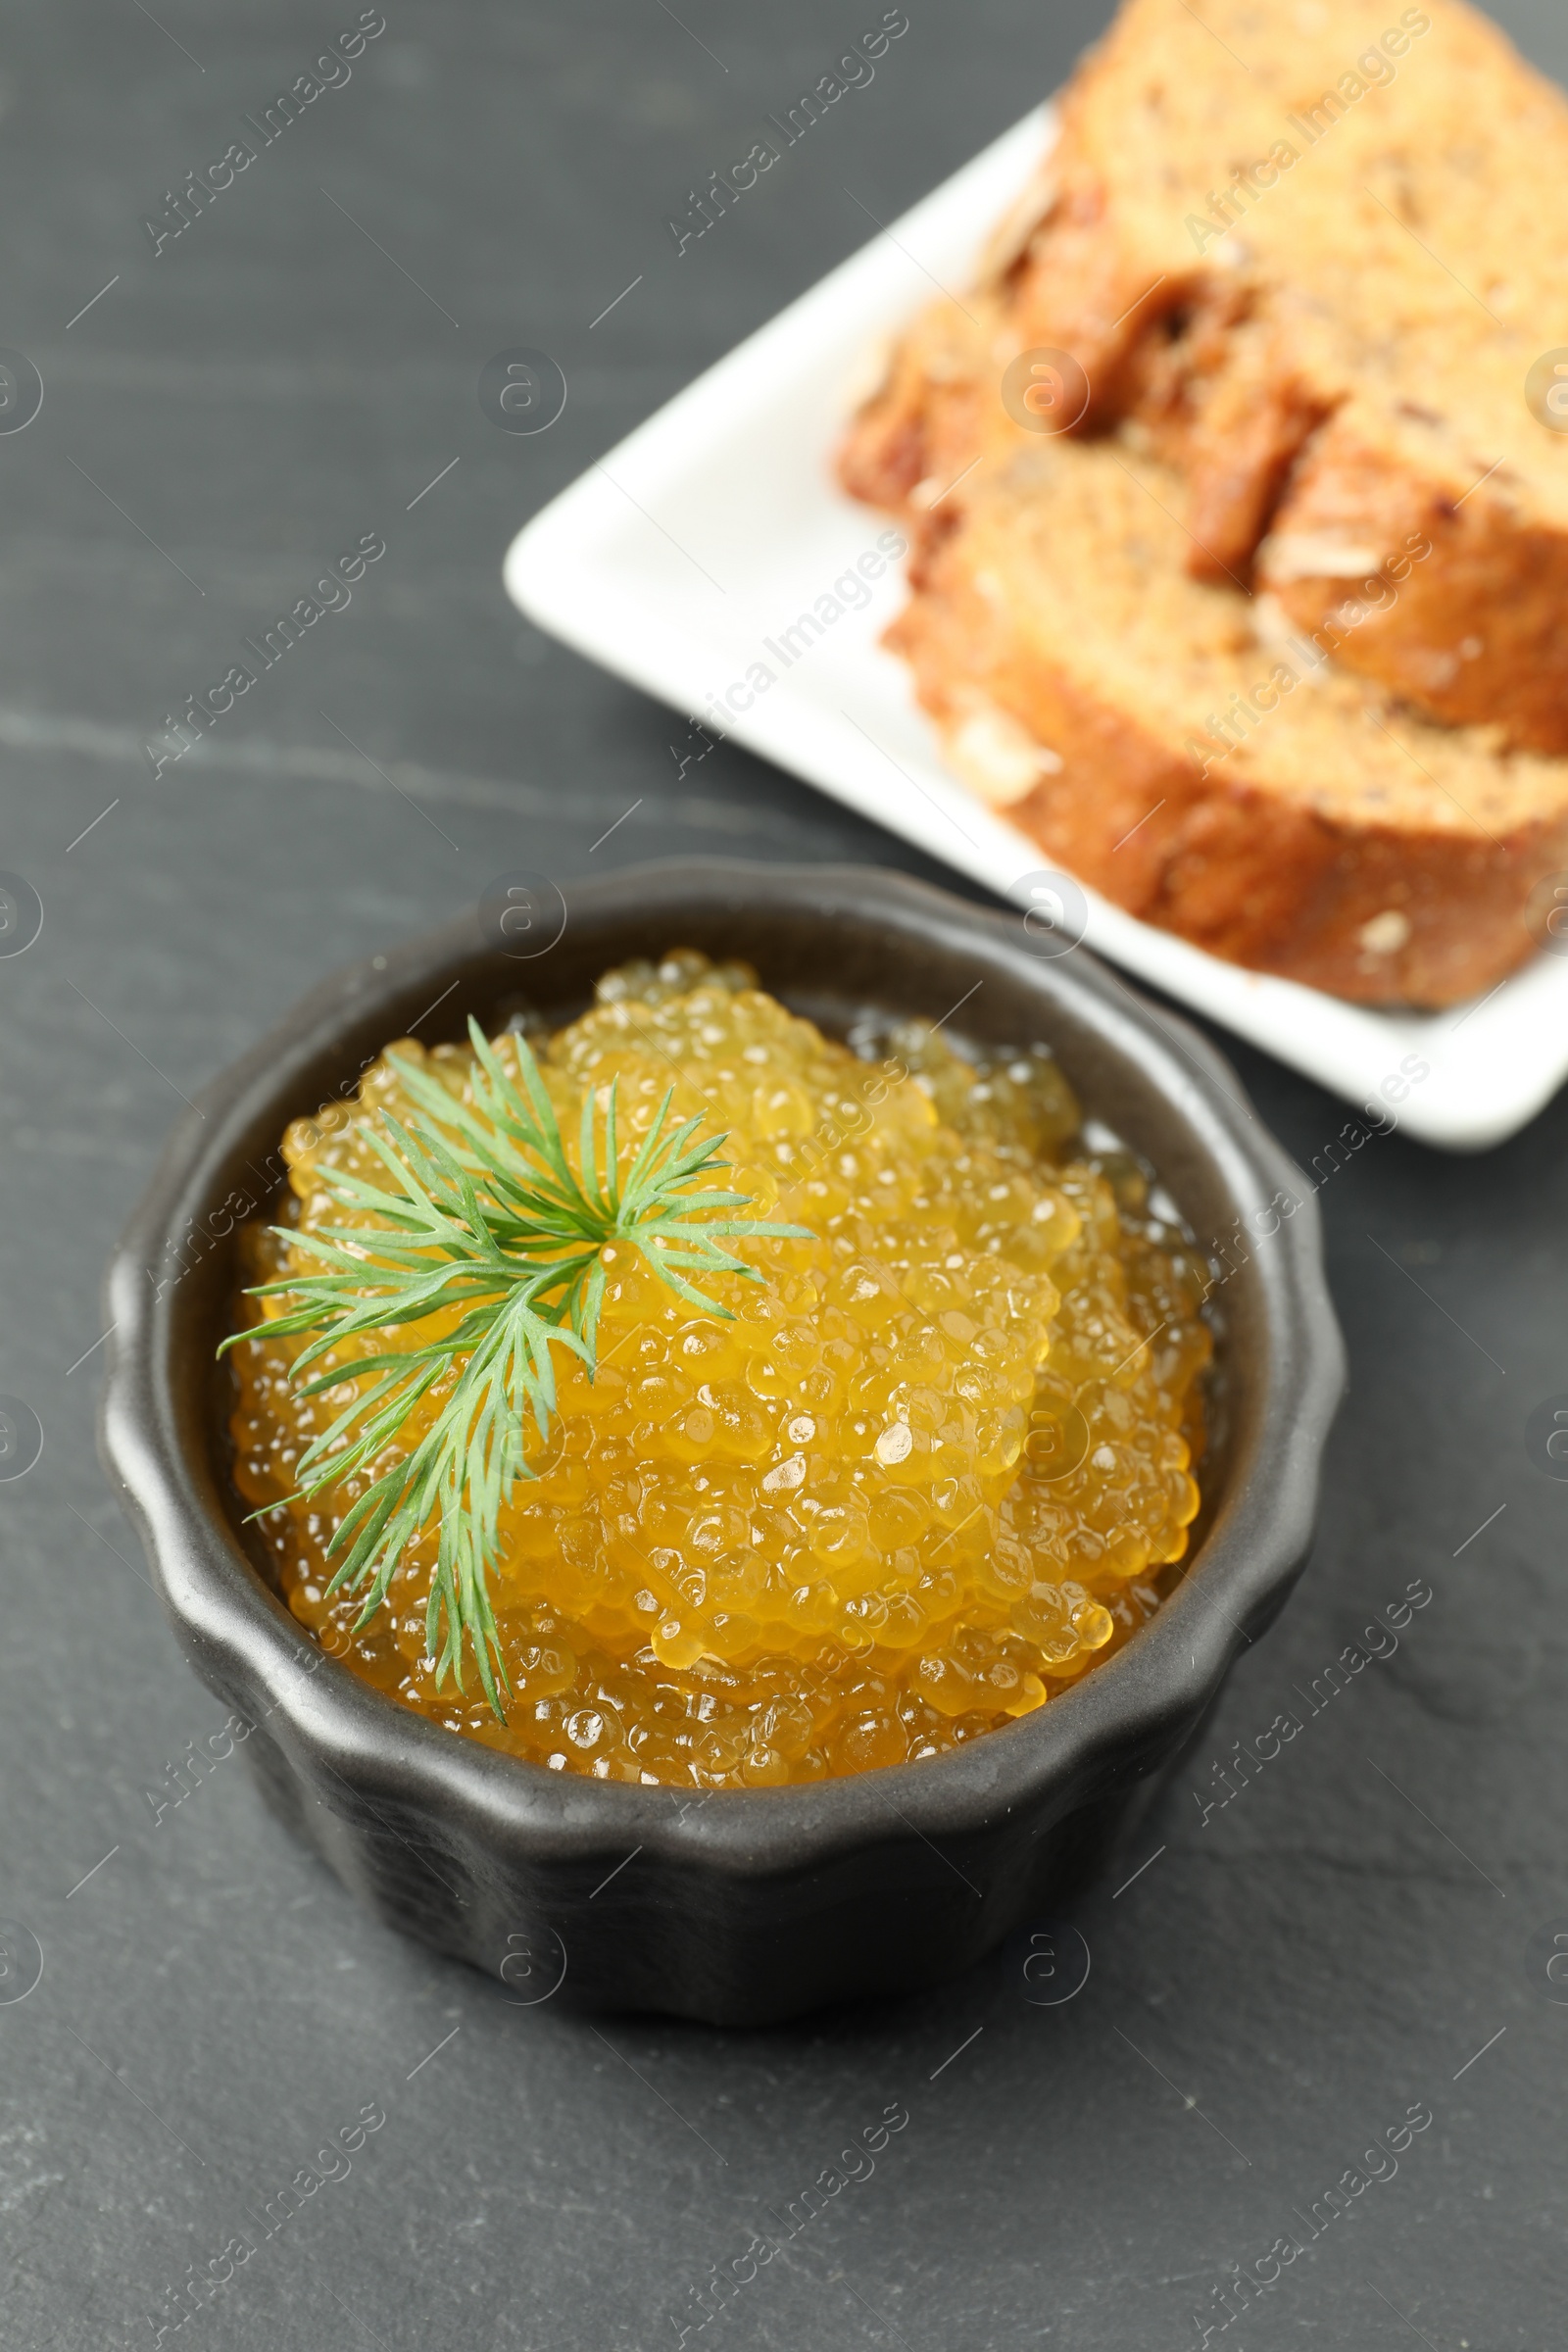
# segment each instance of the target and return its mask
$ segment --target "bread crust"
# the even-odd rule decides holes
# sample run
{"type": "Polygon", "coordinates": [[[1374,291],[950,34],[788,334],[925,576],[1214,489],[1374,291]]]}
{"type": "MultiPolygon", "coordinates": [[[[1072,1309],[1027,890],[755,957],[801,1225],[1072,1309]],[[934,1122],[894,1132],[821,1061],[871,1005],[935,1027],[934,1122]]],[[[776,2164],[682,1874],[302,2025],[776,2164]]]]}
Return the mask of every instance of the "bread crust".
{"type": "Polygon", "coordinates": [[[854,416],[839,453],[838,473],[847,491],[869,504],[911,516],[927,511],[983,446],[1001,406],[985,363],[985,330],[954,305],[942,303],[924,312],[892,351],[881,384],[854,416]]]}
{"type": "Polygon", "coordinates": [[[1504,743],[1556,756],[1568,753],[1568,535],[1528,519],[1511,504],[1512,475],[1504,466],[1476,494],[1453,496],[1445,479],[1410,463],[1392,466],[1353,404],[1334,417],[1313,440],[1298,466],[1256,560],[1257,585],[1274,594],[1294,621],[1311,631],[1328,621],[1356,581],[1356,556],[1377,552],[1379,563],[1419,535],[1434,551],[1403,580],[1398,601],[1358,627],[1338,651],[1339,662],[1392,688],[1401,699],[1446,724],[1494,723],[1504,743]],[[1345,550],[1338,574],[1313,569],[1315,552],[1345,550]]]}

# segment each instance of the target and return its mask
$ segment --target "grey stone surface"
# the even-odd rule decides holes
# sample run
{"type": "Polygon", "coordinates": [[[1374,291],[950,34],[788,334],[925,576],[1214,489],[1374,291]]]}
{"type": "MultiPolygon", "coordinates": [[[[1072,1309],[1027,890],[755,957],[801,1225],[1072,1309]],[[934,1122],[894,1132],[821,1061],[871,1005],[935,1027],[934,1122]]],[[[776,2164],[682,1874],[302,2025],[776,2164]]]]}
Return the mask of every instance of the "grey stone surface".
{"type": "MultiPolygon", "coordinates": [[[[0,335],[43,374],[42,414],[0,447],[0,858],[41,896],[43,935],[0,969],[0,1389],[38,1414],[43,1457],[0,1492],[0,2327],[7,2346],[546,2348],[862,2345],[1163,2352],[1219,2326],[1213,2291],[1286,2236],[1304,2250],[1214,2344],[1536,2352],[1562,2339],[1564,2036],[1537,1932],[1568,1924],[1561,1628],[1567,1494],[1526,1456],[1531,1408],[1568,1384],[1568,1109],[1478,1161],[1378,1140],[1324,1185],[1334,1282],[1353,1359],[1317,1559],[1284,1622],[1240,1664],[1211,1738],[1076,1920],[1094,1964],[1076,1999],[1036,2007],[1015,1952],[938,1997],[752,2038],[531,2009],[377,1930],[263,1811],[237,1761],[154,1821],[167,1764],[222,1719],[177,1656],[93,1454],[97,1280],[177,1103],[326,969],[471,903],[492,873],[702,851],[922,864],[903,846],[728,747],[677,784],[666,714],[546,643],[502,599],[499,560],[517,523],[630,425],[862,240],[864,203],[885,219],[964,159],[1064,73],[1100,9],[910,3],[910,32],[752,202],[677,261],[664,216],[878,10],[591,0],[574,8],[387,0],[385,34],[156,259],[141,222],[356,11],[21,2],[0,31],[0,205],[8,229],[0,335]],[[383,534],[387,555],[187,760],[150,778],[142,739],[364,532],[383,534]],[[481,363],[514,344],[542,344],[570,378],[565,416],[538,439],[494,431],[474,396],[481,363]],[[1434,1600],[1317,1715],[1298,1694],[1413,1579],[1434,1600]],[[263,2208],[366,2106],[386,2116],[351,2163],[269,2237],[263,2208]],[[1202,1815],[1212,1762],[1294,1707],[1304,1729],[1227,1807],[1202,1815]],[[1312,2208],[1382,2132],[1423,2101],[1435,2120],[1341,2219],[1312,2208]],[[804,2227],[801,2194],[891,2102],[909,2122],[804,2227]],[[693,2293],[760,2233],[795,2234],[705,2329],[693,2293]],[[176,2333],[167,2295],[243,2235],[257,2250],[176,2333]]],[[[1255,1054],[1237,1052],[1261,1112],[1304,1161],[1341,1129],[1343,1107],[1255,1054]]],[[[1504,13],[1542,63],[1568,67],[1568,31],[1546,5],[1504,13]]]]}

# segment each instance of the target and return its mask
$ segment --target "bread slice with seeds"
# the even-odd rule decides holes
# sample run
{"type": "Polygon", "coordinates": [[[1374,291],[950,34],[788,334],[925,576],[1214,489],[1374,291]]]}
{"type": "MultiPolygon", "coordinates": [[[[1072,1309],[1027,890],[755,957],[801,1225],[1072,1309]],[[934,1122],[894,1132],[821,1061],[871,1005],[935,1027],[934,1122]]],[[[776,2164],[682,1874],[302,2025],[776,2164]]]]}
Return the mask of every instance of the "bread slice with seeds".
{"type": "MultiPolygon", "coordinates": [[[[1373,1004],[1444,1005],[1490,988],[1533,953],[1529,902],[1544,876],[1568,867],[1568,760],[1500,750],[1495,730],[1439,726],[1393,706],[1348,667],[1332,629],[1308,640],[1267,603],[1192,577],[1176,469],[1113,444],[1021,436],[979,462],[959,510],[943,508],[929,520],[913,571],[915,594],[888,639],[907,660],[956,770],[1063,867],[1136,914],[1229,959],[1373,1004]]],[[[1381,575],[1390,597],[1421,567],[1414,548],[1391,557],[1381,575]]]]}
{"type": "Polygon", "coordinates": [[[967,312],[970,376],[956,368],[947,310],[916,325],[846,450],[845,479],[879,503],[969,499],[960,475],[978,448],[1008,431],[1001,381],[1020,352],[1066,351],[1088,378],[1079,435],[1116,433],[1171,465],[1194,577],[1267,592],[1298,627],[1333,626],[1348,590],[1416,536],[1433,550],[1396,597],[1347,635],[1337,659],[1437,721],[1495,726],[1510,747],[1568,752],[1568,100],[1463,0],[1130,0],[1063,95],[1055,150],[1003,231],[967,312]]]}

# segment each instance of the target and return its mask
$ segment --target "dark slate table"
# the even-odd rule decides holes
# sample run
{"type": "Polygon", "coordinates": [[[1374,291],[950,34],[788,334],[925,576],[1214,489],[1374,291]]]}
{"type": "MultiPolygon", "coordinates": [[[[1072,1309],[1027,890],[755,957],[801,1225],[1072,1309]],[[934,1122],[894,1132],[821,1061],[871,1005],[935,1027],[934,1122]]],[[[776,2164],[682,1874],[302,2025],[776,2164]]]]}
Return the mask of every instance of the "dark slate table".
{"type": "MultiPolygon", "coordinates": [[[[0,2176],[7,2347],[1054,2347],[1062,2352],[1318,2346],[1532,2352],[1562,2342],[1566,2007],[1549,1999],[1549,1935],[1568,1924],[1561,1549],[1568,1496],[1527,1454],[1530,1412],[1568,1384],[1568,1104],[1494,1154],[1460,1161],[1385,1138],[1334,1174],[1322,1197],[1352,1370],[1315,1563],[1283,1622],[1240,1663],[1206,1746],[1076,1918],[1094,1964],[1077,1998],[1038,2006],[1014,1956],[931,1998],[750,2037],[532,2009],[375,1927],[266,1813],[236,1763],[156,1817],[168,1766],[223,1720],[178,1657],[93,1451],[100,1269],[179,1103],[324,971],[470,905],[492,874],[519,864],[560,875],[682,850],[924,866],[908,850],[728,746],[679,781],[667,714],[556,649],[503,601],[498,565],[517,523],[612,441],[862,239],[860,201],[890,218],[1062,76],[1101,7],[909,1],[909,33],[736,218],[677,259],[665,220],[862,25],[826,0],[767,11],[663,0],[386,0],[386,29],[267,147],[244,130],[354,9],[23,0],[0,34],[1,339],[42,374],[42,412],[0,449],[0,863],[39,894],[42,936],[0,967],[0,1388],[37,1414],[42,1458],[1,1489],[0,2176]],[[190,756],[153,777],[142,744],[364,534],[386,554],[190,756]],[[1413,1579],[1433,1600],[1227,1807],[1203,1814],[1214,1763],[1261,1731],[1413,1579]],[[363,2109],[386,2118],[352,2160],[201,2309],[179,2292],[363,2109]],[[705,2326],[706,2292],[891,2103],[908,2125],[705,2326]],[[543,345],[570,379],[565,416],[536,439],[496,432],[474,396],[488,355],[543,345]],[[1335,2220],[1324,2194],[1413,2106],[1433,2120],[1335,2220]],[[171,198],[243,136],[257,158],[174,237],[171,198]],[[1285,2238],[1303,2249],[1245,2315],[1225,2281],[1285,2238]]],[[[1235,1052],[1262,1112],[1303,1161],[1339,1131],[1343,1107],[1252,1052],[1235,1052]]],[[[1509,22],[1547,67],[1568,70],[1568,28],[1546,0],[1512,0],[1509,22]]]]}

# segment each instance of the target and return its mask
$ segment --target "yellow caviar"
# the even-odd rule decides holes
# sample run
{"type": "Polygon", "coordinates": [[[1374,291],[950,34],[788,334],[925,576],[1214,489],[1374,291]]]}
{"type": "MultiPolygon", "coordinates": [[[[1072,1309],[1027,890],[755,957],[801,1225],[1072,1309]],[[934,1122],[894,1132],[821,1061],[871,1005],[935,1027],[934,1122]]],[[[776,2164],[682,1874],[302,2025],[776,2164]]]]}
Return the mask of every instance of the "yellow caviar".
{"type": "MultiPolygon", "coordinates": [[[[735,1244],[765,1279],[705,1278],[733,1321],[685,1304],[625,1246],[610,1247],[595,1380],[558,1349],[559,1412],[503,1513],[493,1598],[511,1692],[501,1724],[475,1686],[438,1688],[424,1645],[434,1531],[408,1551],[381,1613],[356,1635],[357,1598],[327,1594],[326,1544],[365,1483],[349,1479],[309,1504],[291,1499],[300,1453],[353,1391],[302,1401],[290,1382],[301,1340],[270,1337],[257,1301],[239,1311],[255,1334],[235,1349],[234,1471],[290,1607],[354,1672],[436,1722],[549,1768],[618,1780],[713,1788],[767,1787],[923,1759],[1037,1709],[1130,1637],[1173,1582],[1200,1497],[1190,1467],[1202,1434],[1198,1380],[1210,1354],[1201,1261],[1150,1206],[1148,1174],[1124,1152],[1087,1152],[1072,1092],[1045,1047],[972,1062],[926,1025],[870,1026],[840,1045],[760,990],[751,970],[682,951],[607,974],[593,1009],[552,1037],[528,1031],[564,1138],[577,1136],[583,1093],[616,1080],[624,1140],[645,1132],[671,1084],[675,1113],[727,1133],[717,1184],[752,1197],[747,1214],[808,1226],[812,1239],[735,1244]]],[[[289,1128],[286,1221],[314,1231],[345,1221],[320,1170],[385,1178],[355,1121],[415,1108],[383,1056],[351,1102],[289,1128]]],[[[248,1281],[294,1272],[289,1246],[256,1226],[246,1233],[248,1281]]],[[[471,1049],[396,1046],[463,1097],[471,1049]]],[[[427,1425],[421,1407],[406,1431],[410,1450],[427,1425]]],[[[515,1038],[496,1047],[515,1074],[515,1038]]],[[[383,1344],[414,1345],[418,1324],[383,1344]]]]}

